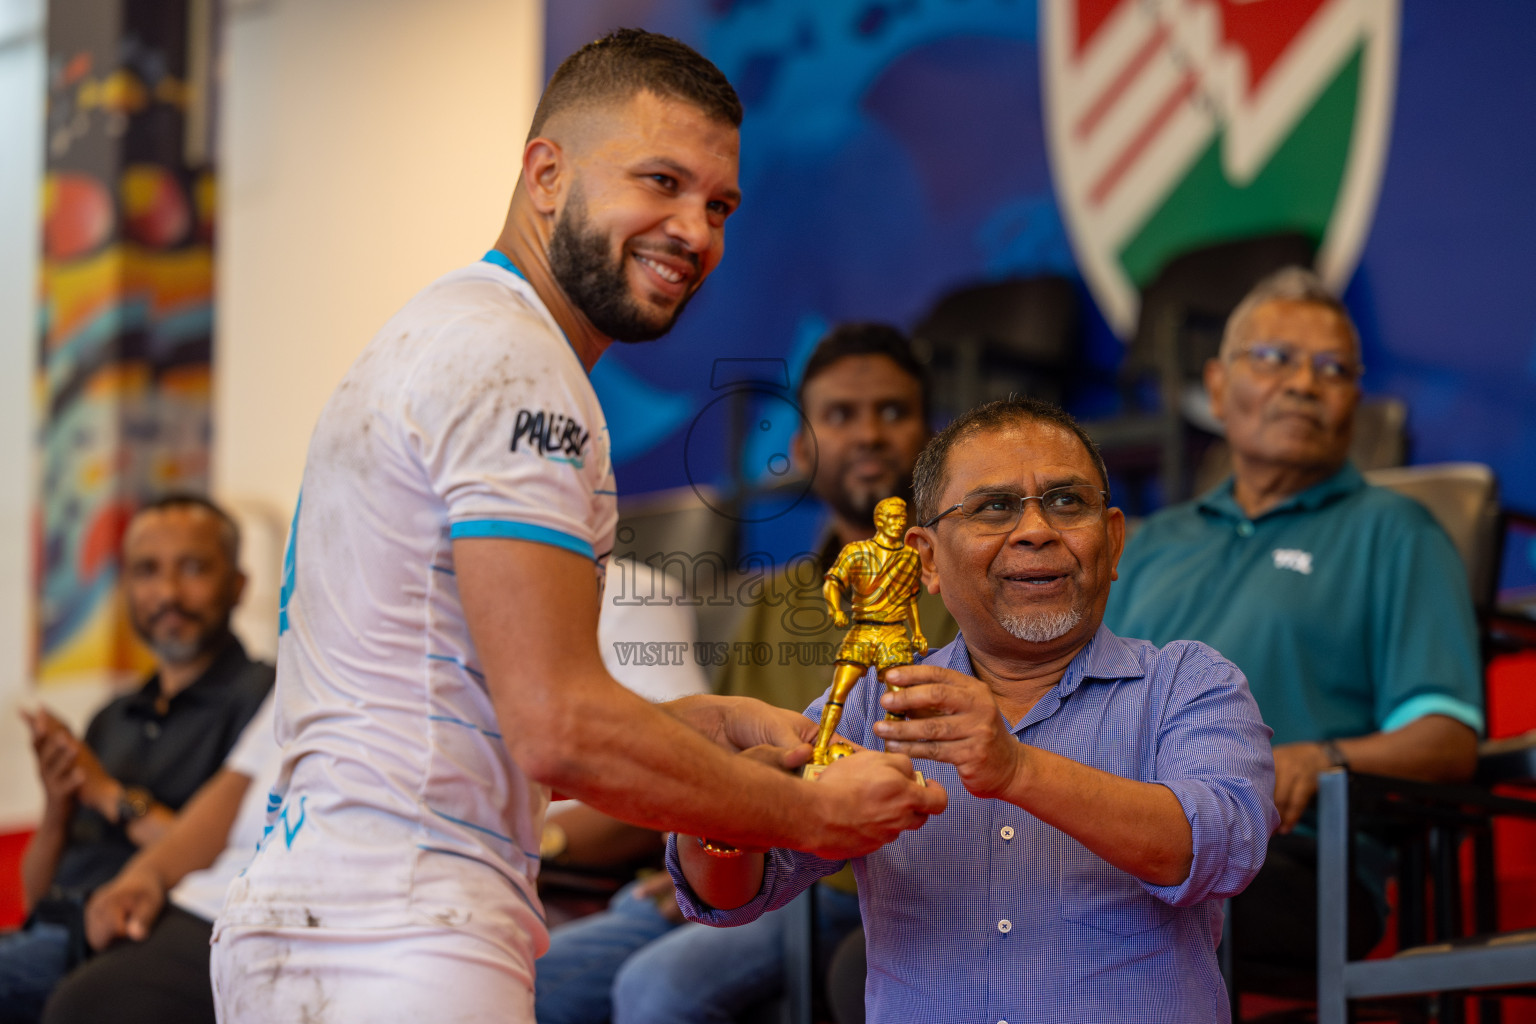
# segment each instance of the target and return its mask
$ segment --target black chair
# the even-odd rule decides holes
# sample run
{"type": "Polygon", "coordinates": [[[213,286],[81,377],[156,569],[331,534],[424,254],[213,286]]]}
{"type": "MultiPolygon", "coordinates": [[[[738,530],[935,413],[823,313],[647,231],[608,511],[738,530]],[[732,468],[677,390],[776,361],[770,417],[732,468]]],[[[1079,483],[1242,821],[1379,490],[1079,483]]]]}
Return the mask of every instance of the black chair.
{"type": "Polygon", "coordinates": [[[1515,986],[1536,986],[1536,930],[1498,932],[1491,819],[1502,814],[1536,821],[1536,798],[1500,794],[1478,785],[1433,785],[1334,770],[1319,778],[1318,1024],[1346,1024],[1351,1000],[1436,993],[1434,1019],[1452,1024],[1465,1019],[1463,994],[1478,989],[1480,1022],[1496,1022],[1502,1018],[1496,996],[1509,994],[1515,986]],[[1394,831],[1404,855],[1400,876],[1400,949],[1391,958],[1350,962],[1346,954],[1351,840],[1357,827],[1394,831]],[[1464,935],[1459,851],[1464,841],[1472,843],[1475,934],[1464,935]]]}
{"type": "Polygon", "coordinates": [[[943,296],[912,330],[916,355],[927,363],[932,377],[932,404],[941,417],[957,415],[982,402],[1019,393],[1063,404],[1075,383],[1083,376],[1080,302],[1075,284],[1064,277],[1043,276],[1016,278],[960,288],[943,296]]]}
{"type": "MultiPolygon", "coordinates": [[[[1319,779],[1319,957],[1316,981],[1317,1019],[1343,1022],[1349,1000],[1435,993],[1433,1000],[1402,1000],[1389,1011],[1393,1019],[1460,1021],[1465,1017],[1461,990],[1536,980],[1536,933],[1498,934],[1496,878],[1490,820],[1501,813],[1536,819],[1536,800],[1494,792],[1495,785],[1531,785],[1536,778],[1536,734],[1482,744],[1475,783],[1463,785],[1432,784],[1335,771],[1319,779]],[[1348,922],[1347,894],[1355,832],[1364,831],[1397,850],[1398,954],[1385,960],[1348,961],[1345,953],[1348,922]],[[1465,933],[1459,850],[1469,843],[1472,852],[1474,933],[1465,933]],[[1531,978],[1505,965],[1523,961],[1531,978]]],[[[1366,479],[1420,501],[1443,527],[1462,557],[1488,657],[1504,530],[1511,517],[1500,512],[1497,481],[1489,466],[1472,463],[1445,463],[1371,471],[1366,479]]],[[[1237,982],[1257,978],[1250,990],[1293,996],[1305,994],[1296,975],[1244,966],[1228,945],[1225,964],[1236,1021],[1240,986],[1232,983],[1235,958],[1237,982]]],[[[1487,994],[1480,997],[1480,1022],[1499,1021],[1501,1007],[1487,994]]]]}
{"type": "Polygon", "coordinates": [[[1217,354],[1227,318],[1252,287],[1269,274],[1289,265],[1312,266],[1316,241],[1301,233],[1280,233],[1230,241],[1191,250],[1168,261],[1143,292],[1137,328],[1121,370],[1122,415],[1083,424],[1102,448],[1111,470],[1128,478],[1134,492],[1127,496],[1135,512],[1146,513],[1152,504],[1145,487],[1156,479],[1163,504],[1183,500],[1192,494],[1192,470],[1214,433],[1203,388],[1202,371],[1207,360],[1217,354]],[[1150,390],[1156,397],[1150,407],[1142,398],[1150,390]]]}

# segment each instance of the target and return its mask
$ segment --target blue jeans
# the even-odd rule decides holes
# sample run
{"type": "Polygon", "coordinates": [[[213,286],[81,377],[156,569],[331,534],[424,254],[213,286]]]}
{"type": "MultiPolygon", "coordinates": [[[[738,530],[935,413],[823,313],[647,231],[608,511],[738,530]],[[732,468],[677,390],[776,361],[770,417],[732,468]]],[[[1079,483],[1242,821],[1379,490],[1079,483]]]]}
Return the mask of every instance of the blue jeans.
{"type": "Polygon", "coordinates": [[[552,931],[550,950],[536,962],[535,1015],[539,1024],[605,1024],[611,1016],[611,986],[618,970],[632,954],[679,926],[665,918],[653,900],[632,895],[637,882],[620,890],[611,900],[607,910],[561,925],[552,931]]]}
{"type": "MultiPolygon", "coordinates": [[[[783,988],[784,911],[776,911],[742,927],[719,929],[692,923],[673,925],[648,900],[634,899],[627,888],[616,895],[607,911],[569,924],[552,932],[550,952],[537,963],[536,1018],[544,1024],[640,1024],[734,1022],[739,1014],[759,1002],[777,996],[783,988]]],[[[857,896],[820,885],[817,890],[817,942],[827,952],[859,923],[857,896]]]]}
{"type": "Polygon", "coordinates": [[[70,932],[64,925],[34,922],[30,927],[0,936],[0,1024],[31,1024],[41,1016],[46,1000],[65,973],[68,963],[70,932]]]}

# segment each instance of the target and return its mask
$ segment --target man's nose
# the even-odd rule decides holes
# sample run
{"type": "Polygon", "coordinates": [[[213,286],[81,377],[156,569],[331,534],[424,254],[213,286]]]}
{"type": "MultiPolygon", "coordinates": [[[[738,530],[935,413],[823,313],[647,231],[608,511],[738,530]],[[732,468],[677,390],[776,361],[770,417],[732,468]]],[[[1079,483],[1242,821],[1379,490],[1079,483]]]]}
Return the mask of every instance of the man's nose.
{"type": "Polygon", "coordinates": [[[1010,543],[1040,544],[1059,536],[1059,532],[1046,518],[1042,503],[1038,497],[1031,497],[1023,503],[1019,519],[1010,533],[1008,539],[1010,543]]]}
{"type": "Polygon", "coordinates": [[[852,430],[855,438],[858,442],[870,445],[876,444],[884,439],[884,425],[877,410],[869,409],[856,414],[852,418],[852,430]]]}
{"type": "Polygon", "coordinates": [[[1321,379],[1311,356],[1302,355],[1297,357],[1295,363],[1285,377],[1286,388],[1302,394],[1315,395],[1320,391],[1321,379]]]}
{"type": "Polygon", "coordinates": [[[700,272],[707,268],[707,257],[714,240],[714,229],[710,222],[707,209],[702,205],[689,202],[684,204],[667,220],[667,231],[670,237],[682,244],[700,263],[700,272]]]}

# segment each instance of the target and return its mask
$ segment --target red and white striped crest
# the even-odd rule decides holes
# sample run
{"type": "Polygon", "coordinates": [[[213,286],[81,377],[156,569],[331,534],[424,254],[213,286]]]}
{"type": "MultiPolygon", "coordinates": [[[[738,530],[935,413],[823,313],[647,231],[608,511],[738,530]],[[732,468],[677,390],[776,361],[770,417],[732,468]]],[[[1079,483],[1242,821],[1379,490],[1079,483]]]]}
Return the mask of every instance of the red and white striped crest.
{"type": "Polygon", "coordinates": [[[1124,337],[1134,328],[1141,290],[1163,262],[1192,247],[1275,230],[1307,230],[1319,239],[1318,269],[1336,289],[1347,283],[1364,244],[1384,168],[1397,59],[1398,0],[1042,0],[1040,32],[1047,135],[1056,189],[1080,267],[1111,325],[1124,337]]]}

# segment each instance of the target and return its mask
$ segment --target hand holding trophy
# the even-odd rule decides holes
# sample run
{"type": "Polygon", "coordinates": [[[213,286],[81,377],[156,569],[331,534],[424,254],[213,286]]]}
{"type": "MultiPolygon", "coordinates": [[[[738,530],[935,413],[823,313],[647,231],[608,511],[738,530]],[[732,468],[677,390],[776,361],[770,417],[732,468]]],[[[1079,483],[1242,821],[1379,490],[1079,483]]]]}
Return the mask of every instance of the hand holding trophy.
{"type": "MultiPolygon", "coordinates": [[[[832,686],[825,704],[810,763],[804,766],[801,777],[814,781],[834,760],[853,754],[855,747],[835,735],[849,693],[872,665],[881,683],[894,690],[900,689],[885,683],[886,672],[893,667],[910,664],[929,650],[918,619],[918,595],[921,579],[921,562],[916,550],[904,544],[908,513],[904,498],[893,497],[879,501],[874,510],[875,537],[846,545],[825,575],[824,598],[835,626],[848,629],[836,656],[832,686]],[[851,615],[841,608],[845,595],[851,607],[851,615]]],[[[743,852],[727,843],[701,838],[701,847],[713,856],[730,857],[743,852]]],[[[887,713],[888,720],[905,717],[887,713]]],[[[920,772],[915,773],[919,783],[924,782],[920,772]]]]}

